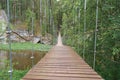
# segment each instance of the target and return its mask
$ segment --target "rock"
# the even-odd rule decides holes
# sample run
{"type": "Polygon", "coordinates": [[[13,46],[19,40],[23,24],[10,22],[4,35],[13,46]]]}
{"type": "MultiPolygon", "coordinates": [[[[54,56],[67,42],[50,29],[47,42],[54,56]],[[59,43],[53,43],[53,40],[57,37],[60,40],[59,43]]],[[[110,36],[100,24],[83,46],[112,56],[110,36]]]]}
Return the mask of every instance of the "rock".
{"type": "Polygon", "coordinates": [[[24,31],[20,30],[16,30],[12,32],[11,37],[11,41],[14,42],[23,42],[30,41],[32,37],[29,35],[27,31],[23,30],[24,31]],[[31,37],[31,38],[30,39],[30,37],[31,37]]]}
{"type": "Polygon", "coordinates": [[[51,44],[52,40],[52,35],[47,33],[44,37],[43,35],[41,42],[44,44],[51,44]]]}
{"type": "Polygon", "coordinates": [[[39,43],[40,40],[41,42],[40,37],[34,37],[33,39],[33,43],[39,43]]]}
{"type": "Polygon", "coordinates": [[[4,10],[0,10],[0,42],[5,44],[6,42],[6,35],[5,30],[6,32],[7,22],[8,22],[6,14],[4,10]]]}

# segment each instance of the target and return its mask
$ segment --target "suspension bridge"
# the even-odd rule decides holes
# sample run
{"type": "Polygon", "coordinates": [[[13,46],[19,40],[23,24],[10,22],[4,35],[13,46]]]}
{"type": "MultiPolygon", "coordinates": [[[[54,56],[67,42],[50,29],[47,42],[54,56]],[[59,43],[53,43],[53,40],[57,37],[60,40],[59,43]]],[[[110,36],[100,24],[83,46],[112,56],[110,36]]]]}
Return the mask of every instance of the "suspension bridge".
{"type": "Polygon", "coordinates": [[[63,45],[62,42],[60,34],[59,33],[58,40],[57,46],[56,44],[47,54],[46,54],[44,58],[41,59],[43,60],[41,60],[20,80],[103,80],[87,63],[74,51],[71,47],[63,45]]]}
{"type": "MultiPolygon", "coordinates": [[[[62,41],[61,36],[59,33],[58,39],[58,43],[46,54],[44,58],[43,58],[34,66],[29,71],[21,80],[69,80],[67,79],[72,80],[103,80],[101,76],[100,76],[83,60],[84,59],[85,49],[85,40],[86,24],[86,0],[85,0],[84,9],[84,40],[83,55],[83,59],[69,46],[66,46],[62,44],[62,41]]],[[[9,41],[9,45],[10,51],[9,49],[10,63],[10,71],[9,69],[10,76],[10,80],[12,80],[12,61],[11,46],[10,33],[11,35],[10,22],[9,24],[10,18],[9,1],[10,0],[7,0],[7,5],[8,21],[8,29],[7,31],[9,35],[8,39],[9,41]]],[[[96,41],[98,22],[98,0],[97,0],[96,13],[96,19],[95,34],[94,51],[94,63],[93,68],[95,68],[95,63],[96,47],[96,41]]],[[[34,20],[32,16],[32,18],[32,34],[33,32],[33,26],[34,20]]],[[[53,21],[48,21],[51,22],[53,21]]]]}

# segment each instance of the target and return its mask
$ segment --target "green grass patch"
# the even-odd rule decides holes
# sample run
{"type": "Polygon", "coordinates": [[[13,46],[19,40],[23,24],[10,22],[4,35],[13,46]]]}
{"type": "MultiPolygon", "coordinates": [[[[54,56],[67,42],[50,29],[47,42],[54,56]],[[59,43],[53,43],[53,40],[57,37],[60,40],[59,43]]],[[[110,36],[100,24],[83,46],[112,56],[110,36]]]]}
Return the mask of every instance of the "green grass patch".
{"type": "MultiPolygon", "coordinates": [[[[13,76],[12,80],[20,80],[28,71],[28,69],[24,70],[13,70],[13,71],[12,78],[13,76]]],[[[4,69],[1,71],[0,72],[0,80],[9,80],[10,78],[10,73],[9,75],[8,70],[4,69]]]]}
{"type": "MultiPolygon", "coordinates": [[[[43,51],[47,51],[53,46],[49,45],[41,44],[36,44],[29,42],[26,42],[22,43],[11,43],[11,49],[14,50],[32,50],[33,49],[34,50],[43,51]]],[[[3,50],[9,50],[9,45],[7,44],[0,44],[0,49],[3,50]]]]}

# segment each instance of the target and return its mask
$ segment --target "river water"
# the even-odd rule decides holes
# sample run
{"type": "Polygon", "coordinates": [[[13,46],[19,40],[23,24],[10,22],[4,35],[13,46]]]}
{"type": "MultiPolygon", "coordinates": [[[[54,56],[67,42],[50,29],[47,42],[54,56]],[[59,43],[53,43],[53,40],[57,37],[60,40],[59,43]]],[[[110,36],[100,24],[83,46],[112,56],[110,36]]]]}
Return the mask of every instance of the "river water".
{"type": "MultiPolygon", "coordinates": [[[[33,59],[31,58],[32,54],[32,51],[12,51],[12,61],[13,67],[14,69],[23,70],[29,68],[33,67],[32,66],[32,61],[34,65],[35,64],[42,58],[44,57],[42,56],[44,56],[46,52],[35,51],[33,52],[34,58],[33,59]]],[[[0,69],[6,68],[9,67],[9,52],[7,51],[2,51],[4,50],[0,51],[0,69]]]]}

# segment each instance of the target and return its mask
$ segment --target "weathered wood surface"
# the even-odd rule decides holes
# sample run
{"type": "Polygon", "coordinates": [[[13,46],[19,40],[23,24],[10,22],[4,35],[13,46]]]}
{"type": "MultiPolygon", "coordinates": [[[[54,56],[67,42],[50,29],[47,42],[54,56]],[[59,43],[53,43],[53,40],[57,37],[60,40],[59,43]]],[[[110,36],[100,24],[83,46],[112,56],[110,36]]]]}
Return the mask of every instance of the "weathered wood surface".
{"type": "Polygon", "coordinates": [[[64,46],[62,43],[61,37],[59,33],[58,41],[57,45],[52,48],[45,56],[46,57],[42,58],[30,71],[20,80],[104,80],[87,64],[71,47],[67,46],[64,46]]]}
{"type": "Polygon", "coordinates": [[[34,66],[22,79],[23,80],[103,80],[87,63],[82,60],[82,58],[71,48],[67,46],[54,46],[46,55],[43,59],[39,60],[41,61],[37,63],[38,64],[34,66]]]}

